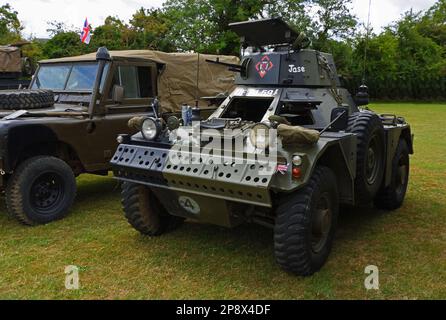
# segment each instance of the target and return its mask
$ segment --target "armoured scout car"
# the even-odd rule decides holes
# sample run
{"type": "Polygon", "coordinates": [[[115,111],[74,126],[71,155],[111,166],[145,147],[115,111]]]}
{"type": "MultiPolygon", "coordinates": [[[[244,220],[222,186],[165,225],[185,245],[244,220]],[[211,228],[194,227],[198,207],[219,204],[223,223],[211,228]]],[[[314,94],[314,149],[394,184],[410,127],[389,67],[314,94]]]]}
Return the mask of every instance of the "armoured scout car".
{"type": "Polygon", "coordinates": [[[143,234],[156,236],[179,225],[186,218],[231,228],[250,221],[274,228],[274,245],[276,260],[284,269],[298,275],[307,276],[319,270],[326,261],[332,246],[340,205],[355,206],[372,203],[381,209],[394,210],[402,205],[408,184],[409,170],[409,154],[413,153],[411,128],[403,118],[392,115],[380,115],[357,107],[368,103],[367,87],[362,86],[355,99],[342,87],[331,55],[307,49],[309,42],[305,36],[296,32],[280,19],[272,19],[231,24],[231,28],[240,36],[244,53],[241,65],[230,65],[217,60],[208,62],[225,66],[237,73],[236,88],[208,119],[185,127],[190,121],[171,118],[166,123],[160,118],[148,118],[141,122],[141,132],[133,136],[120,136],[121,143],[112,160],[115,176],[123,182],[122,201],[126,217],[131,225],[143,234]]]}
{"type": "MultiPolygon", "coordinates": [[[[215,95],[233,90],[234,74],[217,66],[204,67],[197,72],[198,66],[206,64],[205,59],[213,56],[199,56],[195,54],[172,54],[150,51],[125,51],[109,52],[103,47],[98,53],[83,56],[42,61],[31,83],[31,90],[0,91],[0,186],[5,192],[8,213],[23,223],[30,225],[46,223],[64,217],[75,199],[76,189],[75,177],[83,173],[106,175],[110,169],[110,160],[117,146],[116,136],[121,133],[134,133],[138,131],[127,127],[128,120],[136,116],[152,114],[152,104],[155,100],[161,111],[175,114],[178,96],[192,104],[198,95],[215,95]],[[197,89],[196,80],[197,74],[205,85],[197,89]]],[[[239,63],[238,57],[223,57],[228,63],[239,63]]],[[[201,106],[207,106],[206,101],[199,101],[201,106]]]]}

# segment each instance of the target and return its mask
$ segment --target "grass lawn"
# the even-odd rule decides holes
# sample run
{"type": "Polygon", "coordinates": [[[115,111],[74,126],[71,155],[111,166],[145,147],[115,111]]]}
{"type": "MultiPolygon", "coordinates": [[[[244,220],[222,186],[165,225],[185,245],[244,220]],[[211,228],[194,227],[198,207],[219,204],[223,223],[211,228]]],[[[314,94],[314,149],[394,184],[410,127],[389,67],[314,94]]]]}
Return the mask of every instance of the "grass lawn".
{"type": "Polygon", "coordinates": [[[170,299],[234,298],[239,299],[312,299],[334,298],[361,299],[446,299],[446,105],[424,104],[381,104],[372,106],[374,110],[384,113],[396,113],[405,117],[412,125],[415,136],[415,155],[412,159],[411,180],[407,199],[402,209],[392,213],[380,212],[371,208],[342,213],[334,248],[327,264],[322,271],[310,278],[298,278],[281,271],[274,261],[272,231],[258,226],[245,226],[232,230],[192,223],[187,223],[179,230],[162,237],[153,239],[141,236],[127,224],[122,213],[119,194],[114,179],[84,176],[79,179],[78,199],[68,219],[48,225],[31,228],[22,226],[6,216],[4,203],[1,199],[0,230],[0,299],[170,299]],[[369,265],[377,265],[380,271],[380,291],[367,291],[364,287],[364,268],[369,265]],[[64,268],[68,265],[80,266],[80,291],[67,291],[64,286],[65,277],[64,268]]]}

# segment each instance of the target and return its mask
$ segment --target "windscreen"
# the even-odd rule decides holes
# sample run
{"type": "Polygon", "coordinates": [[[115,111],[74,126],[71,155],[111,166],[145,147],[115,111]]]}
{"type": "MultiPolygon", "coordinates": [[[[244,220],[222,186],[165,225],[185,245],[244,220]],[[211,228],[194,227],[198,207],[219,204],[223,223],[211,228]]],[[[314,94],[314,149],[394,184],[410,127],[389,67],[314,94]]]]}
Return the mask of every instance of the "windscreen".
{"type": "MultiPolygon", "coordinates": [[[[56,91],[61,91],[71,92],[84,91],[91,92],[93,89],[98,69],[98,63],[93,62],[91,63],[57,64],[51,65],[41,65],[33,83],[32,89],[46,89],[56,91]]],[[[107,64],[102,78],[101,91],[108,71],[109,64],[107,64]]]]}

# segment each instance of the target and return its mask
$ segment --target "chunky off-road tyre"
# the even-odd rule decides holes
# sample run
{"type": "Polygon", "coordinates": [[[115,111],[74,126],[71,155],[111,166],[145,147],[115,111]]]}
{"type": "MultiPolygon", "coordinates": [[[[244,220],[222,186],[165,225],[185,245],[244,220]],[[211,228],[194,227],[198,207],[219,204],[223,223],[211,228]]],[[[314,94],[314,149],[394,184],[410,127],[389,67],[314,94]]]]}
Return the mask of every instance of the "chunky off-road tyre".
{"type": "Polygon", "coordinates": [[[6,202],[9,215],[26,225],[33,225],[46,224],[63,218],[67,215],[76,195],[76,183],[74,175],[71,168],[63,161],[57,158],[46,156],[37,156],[29,159],[20,164],[9,180],[6,189],[6,202]]]}
{"type": "Polygon", "coordinates": [[[408,186],[410,168],[409,149],[407,143],[403,138],[399,142],[395,155],[392,162],[392,171],[391,182],[389,186],[381,189],[374,201],[375,207],[385,210],[395,210],[401,207],[405,198],[408,186]]]}
{"type": "Polygon", "coordinates": [[[153,192],[148,187],[134,183],[124,182],[122,185],[122,203],[126,218],[131,226],[142,234],[150,236],[159,236],[165,233],[173,230],[179,227],[184,222],[183,218],[170,215],[161,204],[153,192]]]}
{"type": "Polygon", "coordinates": [[[368,111],[353,113],[349,119],[349,126],[347,131],[353,133],[357,136],[357,163],[355,185],[355,190],[356,204],[362,205],[371,203],[380,189],[384,177],[385,167],[385,134],[382,122],[378,115],[368,111]]]}
{"type": "Polygon", "coordinates": [[[7,110],[25,110],[38,109],[50,107],[54,105],[54,92],[47,90],[5,90],[0,92],[0,109],[7,110]]]}
{"type": "Polygon", "coordinates": [[[325,263],[331,250],[335,233],[339,208],[339,200],[338,189],[335,175],[329,168],[317,166],[308,184],[300,191],[287,195],[280,199],[276,211],[276,217],[274,233],[274,244],[276,260],[283,269],[300,276],[309,276],[320,270],[325,263]]]}

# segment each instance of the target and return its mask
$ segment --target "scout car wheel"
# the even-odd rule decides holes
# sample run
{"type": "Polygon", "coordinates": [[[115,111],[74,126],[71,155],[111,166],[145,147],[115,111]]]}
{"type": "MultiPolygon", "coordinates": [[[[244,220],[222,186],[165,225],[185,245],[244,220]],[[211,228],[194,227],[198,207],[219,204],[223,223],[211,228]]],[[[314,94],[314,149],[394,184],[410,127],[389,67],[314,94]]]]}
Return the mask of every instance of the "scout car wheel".
{"type": "Polygon", "coordinates": [[[317,167],[311,179],[305,188],[295,193],[288,195],[281,199],[276,211],[276,220],[274,236],[276,261],[286,270],[301,276],[309,276],[320,270],[326,261],[331,250],[336,227],[339,205],[339,199],[336,178],[332,171],[325,167],[317,167]]]}
{"type": "Polygon", "coordinates": [[[63,161],[57,158],[44,156],[38,156],[27,160],[21,163],[10,179],[6,191],[6,201],[8,213],[24,224],[31,225],[45,224],[62,218],[66,216],[74,200],[76,193],[76,183],[74,175],[70,167],[63,161]]]}
{"type": "Polygon", "coordinates": [[[183,218],[173,216],[168,213],[163,207],[152,191],[148,187],[134,183],[124,182],[122,185],[122,203],[127,220],[132,227],[144,235],[155,236],[159,236],[178,227],[184,222],[183,218]]]}
{"type": "Polygon", "coordinates": [[[383,126],[381,120],[376,114],[369,112],[361,112],[350,115],[348,132],[356,134],[357,138],[357,164],[355,186],[356,200],[357,204],[367,204],[373,201],[382,183],[384,175],[385,155],[385,135],[383,126]]]}
{"type": "Polygon", "coordinates": [[[375,206],[380,209],[389,210],[396,210],[402,206],[407,190],[409,178],[410,161],[409,158],[409,149],[407,143],[404,139],[401,139],[397,148],[392,164],[392,173],[391,184],[387,187],[382,189],[378,194],[374,201],[375,206]]]}
{"type": "Polygon", "coordinates": [[[54,92],[47,90],[14,90],[10,91],[0,91],[0,109],[7,110],[26,110],[43,108],[50,107],[54,105],[54,92]]]}

